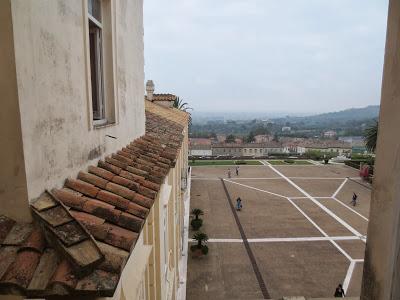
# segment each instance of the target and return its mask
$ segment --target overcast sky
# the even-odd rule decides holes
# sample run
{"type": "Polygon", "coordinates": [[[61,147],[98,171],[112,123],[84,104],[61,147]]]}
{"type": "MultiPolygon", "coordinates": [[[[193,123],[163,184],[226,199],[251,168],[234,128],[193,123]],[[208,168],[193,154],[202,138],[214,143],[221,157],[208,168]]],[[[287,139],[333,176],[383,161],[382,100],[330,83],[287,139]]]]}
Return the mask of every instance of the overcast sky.
{"type": "Polygon", "coordinates": [[[385,41],[388,0],[154,0],[144,0],[145,66],[146,80],[153,79],[157,92],[174,93],[187,101],[196,111],[241,112],[275,112],[280,111],[298,113],[335,111],[352,107],[360,107],[379,103],[385,41]]]}

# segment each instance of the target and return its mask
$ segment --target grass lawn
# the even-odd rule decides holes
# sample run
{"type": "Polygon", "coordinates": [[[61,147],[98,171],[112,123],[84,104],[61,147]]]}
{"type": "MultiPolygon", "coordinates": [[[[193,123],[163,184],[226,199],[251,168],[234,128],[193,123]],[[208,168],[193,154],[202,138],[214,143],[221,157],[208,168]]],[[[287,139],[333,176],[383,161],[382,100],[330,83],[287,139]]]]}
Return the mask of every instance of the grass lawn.
{"type": "Polygon", "coordinates": [[[195,160],[195,162],[190,161],[189,164],[191,166],[219,166],[236,165],[235,161],[236,162],[241,162],[237,165],[241,166],[242,165],[263,165],[257,160],[195,160]]]}
{"type": "Polygon", "coordinates": [[[294,162],[292,163],[287,163],[283,160],[268,160],[268,162],[272,165],[310,165],[312,164],[308,161],[304,160],[294,160],[294,162]]]}

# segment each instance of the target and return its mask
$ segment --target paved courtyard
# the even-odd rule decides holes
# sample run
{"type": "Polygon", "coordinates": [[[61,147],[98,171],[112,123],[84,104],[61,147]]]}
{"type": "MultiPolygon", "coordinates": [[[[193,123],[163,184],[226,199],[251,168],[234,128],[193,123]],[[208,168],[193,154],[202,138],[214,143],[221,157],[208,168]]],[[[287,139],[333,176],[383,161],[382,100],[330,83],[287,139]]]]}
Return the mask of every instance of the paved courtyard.
{"type": "Polygon", "coordinates": [[[348,296],[359,296],[360,292],[365,244],[368,222],[370,198],[370,187],[359,180],[357,170],[341,165],[297,165],[273,166],[264,160],[262,166],[241,166],[239,176],[234,175],[229,179],[227,175],[228,166],[193,167],[192,172],[191,197],[191,208],[199,208],[204,211],[202,231],[208,234],[209,255],[201,258],[193,258],[189,252],[188,264],[187,299],[246,299],[279,298],[283,296],[332,297],[337,284],[342,283],[348,296]],[[242,199],[243,209],[238,212],[233,208],[239,195],[242,199]],[[358,194],[358,204],[354,208],[350,203],[353,192],[358,194]]]}

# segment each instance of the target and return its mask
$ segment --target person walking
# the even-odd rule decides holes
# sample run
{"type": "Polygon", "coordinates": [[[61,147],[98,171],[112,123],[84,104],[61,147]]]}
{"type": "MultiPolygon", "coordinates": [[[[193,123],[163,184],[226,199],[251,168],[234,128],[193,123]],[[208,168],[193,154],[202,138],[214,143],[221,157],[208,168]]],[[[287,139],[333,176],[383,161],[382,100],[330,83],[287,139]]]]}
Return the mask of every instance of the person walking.
{"type": "Polygon", "coordinates": [[[353,192],[352,201],[350,203],[354,206],[356,206],[357,202],[357,198],[358,198],[357,194],[353,192]]]}
{"type": "Polygon", "coordinates": [[[240,197],[238,197],[236,201],[236,210],[240,211],[242,208],[242,201],[240,197]]]}
{"type": "Polygon", "coordinates": [[[228,178],[231,178],[231,170],[229,168],[227,174],[228,174],[228,178]]]}
{"type": "Polygon", "coordinates": [[[334,297],[341,298],[345,297],[345,293],[343,289],[342,284],[339,284],[335,291],[334,297]]]}
{"type": "Polygon", "coordinates": [[[239,166],[236,166],[236,176],[239,176],[239,166]]]}

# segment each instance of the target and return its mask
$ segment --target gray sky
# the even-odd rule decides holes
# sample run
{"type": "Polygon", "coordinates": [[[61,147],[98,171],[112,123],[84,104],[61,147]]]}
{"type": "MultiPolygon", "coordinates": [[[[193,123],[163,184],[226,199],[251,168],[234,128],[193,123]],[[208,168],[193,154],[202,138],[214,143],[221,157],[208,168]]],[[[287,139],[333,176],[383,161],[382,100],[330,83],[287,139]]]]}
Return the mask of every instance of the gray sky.
{"type": "Polygon", "coordinates": [[[383,0],[156,0],[145,0],[144,18],[145,34],[145,65],[146,79],[153,79],[157,92],[167,92],[176,94],[188,102],[197,111],[240,112],[272,112],[281,111],[294,113],[335,111],[352,107],[359,107],[379,103],[385,39],[388,1],[383,0]]]}

